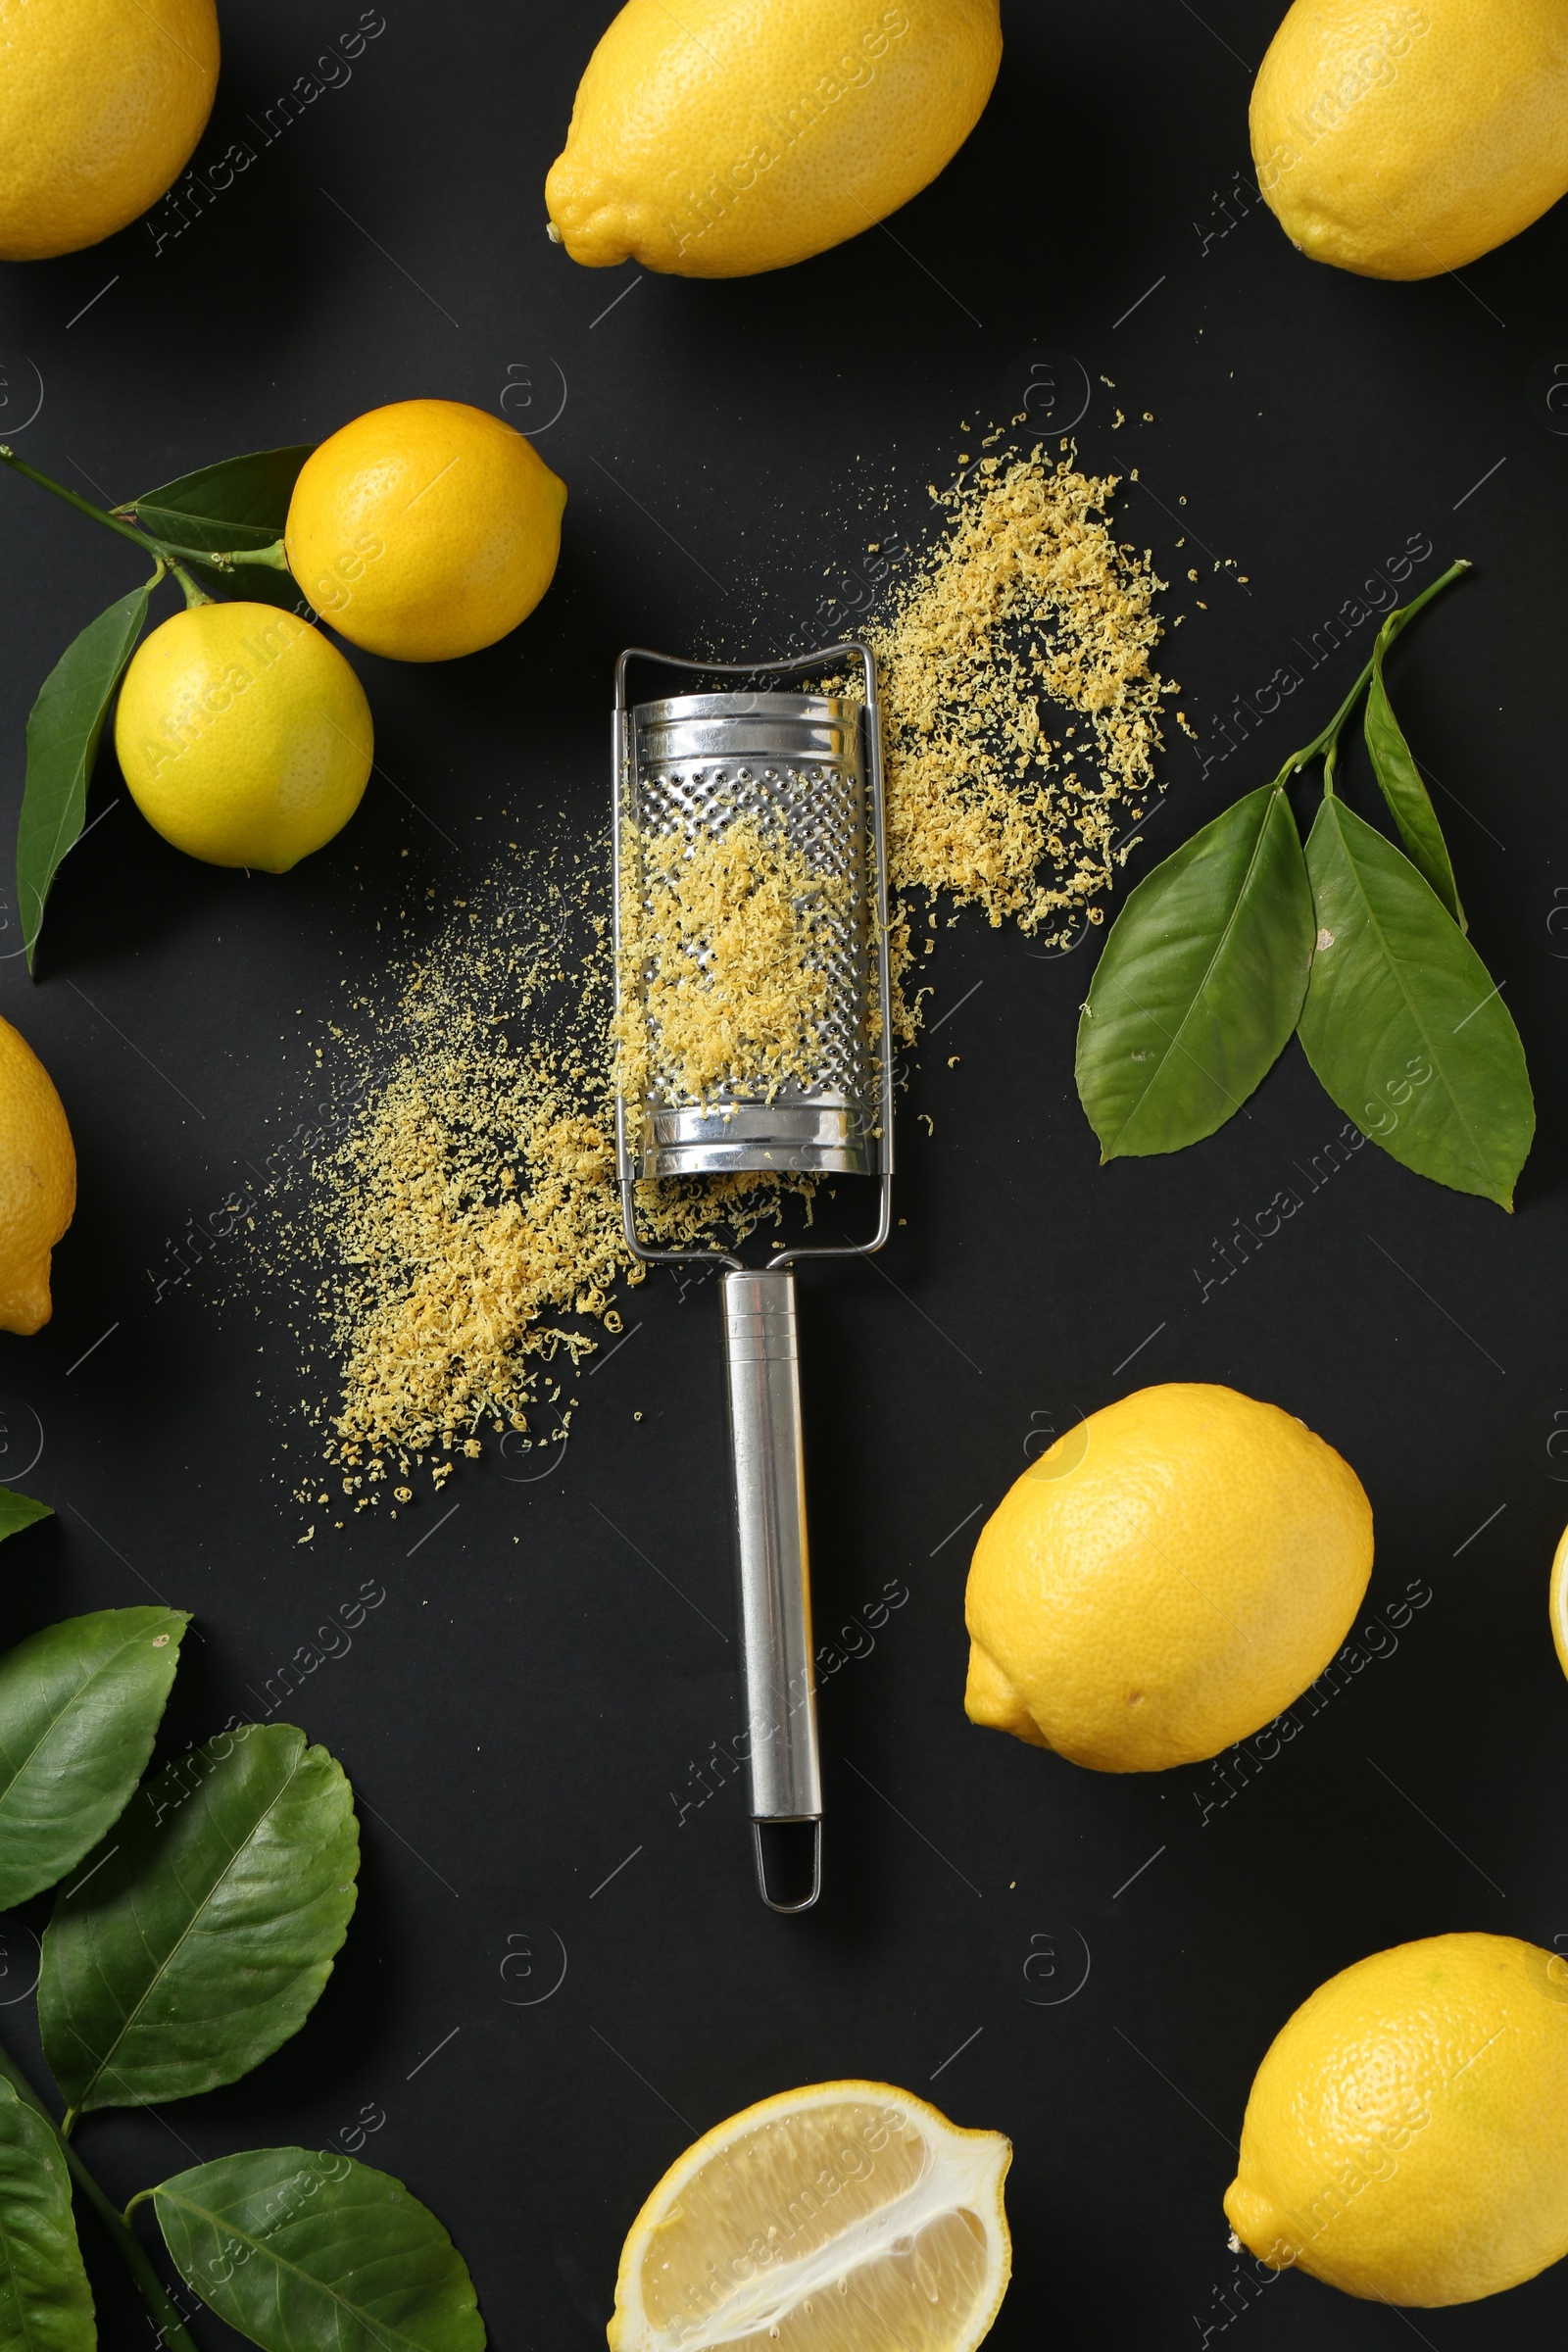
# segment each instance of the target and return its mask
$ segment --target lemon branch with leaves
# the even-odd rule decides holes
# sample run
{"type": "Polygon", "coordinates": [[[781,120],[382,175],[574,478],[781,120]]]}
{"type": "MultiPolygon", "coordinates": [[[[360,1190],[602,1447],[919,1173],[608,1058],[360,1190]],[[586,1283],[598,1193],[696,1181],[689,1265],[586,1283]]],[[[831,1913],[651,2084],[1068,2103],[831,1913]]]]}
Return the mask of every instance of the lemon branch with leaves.
{"type": "Polygon", "coordinates": [[[110,511],[99,508],[17,456],[8,445],[0,444],[0,460],[15,472],[49,492],[71,508],[143,548],[151,548],[160,559],[159,578],[165,565],[178,581],[191,607],[210,599],[184,566],[187,563],[206,564],[222,572],[232,572],[237,564],[262,564],[286,572],[288,564],[281,537],[268,547],[227,549],[176,544],[146,527],[139,501],[110,511]]]}
{"type": "Polygon", "coordinates": [[[301,600],[281,544],[290,494],[312,445],[253,453],[197,470],[111,510],[95,506],[0,445],[0,464],[154,558],[154,570],[145,581],[122,596],[74,639],[45,680],[28,718],[26,773],[17,849],[17,890],[28,969],[32,971],[47,897],[59,867],[83,831],[87,794],[108,712],[146,625],[151,596],[167,574],[174,577],[191,611],[209,603],[213,591],[233,593],[243,566],[246,595],[294,610],[301,600]]]}
{"type": "Polygon", "coordinates": [[[1521,1041],[1495,983],[1470,942],[1447,846],[1419,766],[1394,714],[1384,678],[1388,653],[1418,612],[1470,569],[1458,561],[1408,605],[1387,615],[1368,661],[1331,720],[1267,782],[1216,816],[1137,885],[1108,935],[1082,1011],[1076,1054],[1077,1091],[1106,1159],[1168,1152],[1209,1137],[1241,1108],[1296,1033],[1320,1083],[1352,1125],[1415,1173],[1508,1207],[1534,1134],[1534,1102],[1521,1041]],[[1363,730],[1372,769],[1403,849],[1348,807],[1336,785],[1343,732],[1364,693],[1363,730]],[[1292,780],[1321,757],[1324,792],[1304,845],[1287,795],[1292,780]]]}
{"type": "Polygon", "coordinates": [[[140,531],[112,514],[91,504],[22,460],[6,445],[0,443],[0,460],[22,476],[46,489],[69,506],[146,550],[150,548],[157,558],[155,569],[147,585],[149,594],[160,583],[168,570],[178,580],[189,606],[207,600],[206,595],[178,560],[197,552],[172,546],[140,531]]]}
{"type": "Polygon", "coordinates": [[[111,705],[119,698],[114,742],[127,790],[146,819],[174,847],[214,864],[282,872],[332,839],[356,809],[373,765],[373,725],[363,686],[317,617],[353,646],[390,659],[429,662],[480,653],[519,626],[548,589],[558,562],[566,487],[513,425],[462,402],[420,399],[391,404],[354,418],[318,447],[292,446],[225,460],[111,508],[98,508],[0,446],[0,463],[152,558],[154,573],[79,634],[46,680],[28,719],[26,776],[18,840],[17,894],[30,971],[53,877],[84,828],[87,792],[111,705]],[[172,573],[187,603],[140,643],[152,591],[172,573]]]}

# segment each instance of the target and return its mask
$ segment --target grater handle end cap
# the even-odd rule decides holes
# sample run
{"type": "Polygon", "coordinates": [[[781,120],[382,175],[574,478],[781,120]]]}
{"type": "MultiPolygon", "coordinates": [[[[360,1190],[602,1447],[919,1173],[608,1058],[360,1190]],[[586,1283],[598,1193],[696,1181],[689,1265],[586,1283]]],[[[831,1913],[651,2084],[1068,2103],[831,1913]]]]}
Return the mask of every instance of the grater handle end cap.
{"type": "Polygon", "coordinates": [[[822,1824],[820,1816],[804,1819],[754,1819],[752,1825],[757,1877],[761,1899],[770,1910],[782,1915],[794,1915],[809,1909],[817,1902],[821,1888],[822,1824]],[[804,1869],[809,1844],[809,1877],[804,1869]],[[809,1889],[803,1894],[797,1890],[805,1884],[809,1889]]]}

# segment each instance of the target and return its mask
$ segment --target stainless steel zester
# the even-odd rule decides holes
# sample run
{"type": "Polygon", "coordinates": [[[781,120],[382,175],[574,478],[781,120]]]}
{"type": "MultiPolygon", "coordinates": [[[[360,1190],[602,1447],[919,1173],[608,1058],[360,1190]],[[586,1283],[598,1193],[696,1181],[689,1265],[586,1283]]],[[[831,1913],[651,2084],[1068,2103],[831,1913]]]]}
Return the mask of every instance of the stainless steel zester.
{"type": "Polygon", "coordinates": [[[650,1081],[643,1101],[616,1100],[617,1161],[627,1246],[642,1261],[720,1263],[732,1468],[742,1688],[757,1875],[762,1898],[773,1910],[803,1911],[817,1899],[821,1883],[821,1797],[813,1673],[794,1264],[804,1258],[864,1255],[880,1248],[890,1233],[893,1111],[885,824],[875,661],[863,643],[847,641],[785,660],[744,663],[698,662],[629,648],[615,665],[612,827],[617,1017],[640,980],[623,965],[626,907],[644,908],[642,843],[676,838],[684,856],[749,818],[776,831],[826,884],[830,919],[813,927],[814,958],[828,988],[813,1069],[769,1091],[757,1071],[737,1069],[703,1102],[686,1097],[649,1029],[650,1081]],[[637,1181],[769,1170],[867,1176],[879,1184],[876,1231],[862,1244],[788,1247],[754,1271],[734,1251],[654,1249],[638,1233],[637,1181]],[[865,702],[750,683],[744,691],[692,693],[627,706],[627,669],[643,661],[691,673],[760,680],[859,665],[865,702]],[[784,1828],[809,1835],[809,1891],[786,1901],[772,1886],[784,1828]]]}

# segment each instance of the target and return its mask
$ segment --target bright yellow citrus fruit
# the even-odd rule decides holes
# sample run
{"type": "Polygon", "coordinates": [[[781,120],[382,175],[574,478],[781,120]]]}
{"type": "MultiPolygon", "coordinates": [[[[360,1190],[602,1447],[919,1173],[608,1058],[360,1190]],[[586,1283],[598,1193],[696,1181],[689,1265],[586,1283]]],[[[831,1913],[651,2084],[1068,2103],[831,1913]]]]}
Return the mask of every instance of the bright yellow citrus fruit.
{"type": "Polygon", "coordinates": [[[1350,2293],[1397,2304],[1436,2306],[1476,2300],[1533,2277],[1568,2251],[1568,1962],[1514,1936],[1465,1933],[1427,1937],[1364,1958],[1321,1985],[1287,2022],[1261,2062],[1246,2110],[1237,2177],[1223,2202],[1239,2240],[1271,2268],[1297,2267],[1350,2293]]]}
{"type": "Polygon", "coordinates": [[[115,744],[125,782],[145,816],[175,847],[211,863],[282,872],[332,838],[355,811],[370,772],[373,736],[369,710],[358,677],[339,651],[304,619],[266,604],[215,602],[175,613],[142,644],[127,668],[117,710],[115,744]]]}
{"type": "Polygon", "coordinates": [[[1568,1676],[1568,1529],[1560,1540],[1553,1559],[1549,1591],[1549,1612],[1553,1642],[1560,1666],[1568,1676]]]}
{"type": "Polygon", "coordinates": [[[369,411],[329,437],[307,459],[292,495],[284,537],[291,571],[313,606],[346,638],[368,651],[405,662],[432,662],[463,656],[491,645],[516,627],[543,596],[557,567],[565,487],[512,425],[463,403],[420,398],[369,411]]]}
{"type": "Polygon", "coordinates": [[[73,1141],[61,1100],[46,1070],[17,1029],[0,1018],[0,1329],[29,1336],[50,1319],[52,1305],[49,1286],[52,1250],[71,1223],[76,1199],[76,1168],[73,1141]]]}
{"type": "Polygon", "coordinates": [[[1271,1721],[1320,1674],[1344,1640],[1366,1589],[1373,1553],[1371,1507],[1355,1474],[1332,1447],[1288,1413],[1218,1385],[1172,1384],[1146,1389],[1099,1411],[1067,1432],[1019,1478],[981,1532],[969,1574],[964,1610],[972,1646],[964,1706],[971,1719],[1104,1771],[1155,1770],[1209,1757],[1271,1721]]]}
{"type": "Polygon", "coordinates": [[[1568,10],[1556,0],[1295,0],[1259,69],[1250,106],[1251,146],[1261,191],[1295,243],[1312,258],[1375,278],[1417,279],[1459,268],[1519,233],[1568,191],[1568,10]]]}
{"type": "Polygon", "coordinates": [[[978,122],[997,76],[1002,45],[998,0],[687,0],[673,10],[659,0],[628,0],[598,44],[579,86],[564,148],[546,179],[551,229],[574,260],[597,268],[634,259],[651,270],[700,276],[727,276],[776,269],[814,255],[877,223],[936,177],[978,122]]]}
{"type": "Polygon", "coordinates": [[[622,2251],[608,2340],[613,2352],[773,2352],[781,2343],[793,2352],[973,2352],[994,2323],[1010,2276],[1010,2241],[1002,2197],[1011,2145],[1001,2133],[957,2129],[927,2102],[880,2082],[840,2081],[774,2095],[712,2128],[670,2167],[638,2213],[622,2251]]]}
{"type": "Polygon", "coordinates": [[[215,0],[0,0],[0,260],[43,259],[89,246],[129,224],[171,186],[195,147],[213,106],[220,58],[215,0]]]}

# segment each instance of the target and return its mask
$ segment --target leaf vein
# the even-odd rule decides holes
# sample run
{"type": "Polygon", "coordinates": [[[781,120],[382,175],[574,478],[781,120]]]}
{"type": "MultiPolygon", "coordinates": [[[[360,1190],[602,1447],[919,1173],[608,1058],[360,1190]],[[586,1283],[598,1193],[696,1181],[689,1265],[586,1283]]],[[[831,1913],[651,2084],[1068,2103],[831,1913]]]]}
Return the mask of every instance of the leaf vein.
{"type": "MultiPolygon", "coordinates": [[[[310,1751],[302,1742],[289,1772],[244,1838],[230,1850],[227,1860],[165,1957],[160,1962],[147,1941],[139,1913],[132,1908],[136,1929],[153,1968],[140,1996],[129,2013],[122,2011],[122,2025],[101,2057],[75,2105],[84,2109],[91,2090],[134,2028],[142,2010],[168,1975],[203,1913],[220,1894],[238,1859],[287,1792],[310,1751]]],[[[100,1967],[100,1979],[113,2001],[113,1994],[100,1967]]]]}
{"type": "Polygon", "coordinates": [[[1374,933],[1388,968],[1396,982],[1410,1016],[1433,1061],[1471,1152],[1473,1170],[1485,1178],[1490,1176],[1489,1166],[1473,1128],[1443,1058],[1408,989],[1398,957],[1395,954],[1362,882],[1359,868],[1338,820],[1337,804],[1323,804],[1335,807],[1335,829],[1369,926],[1374,933]]]}

